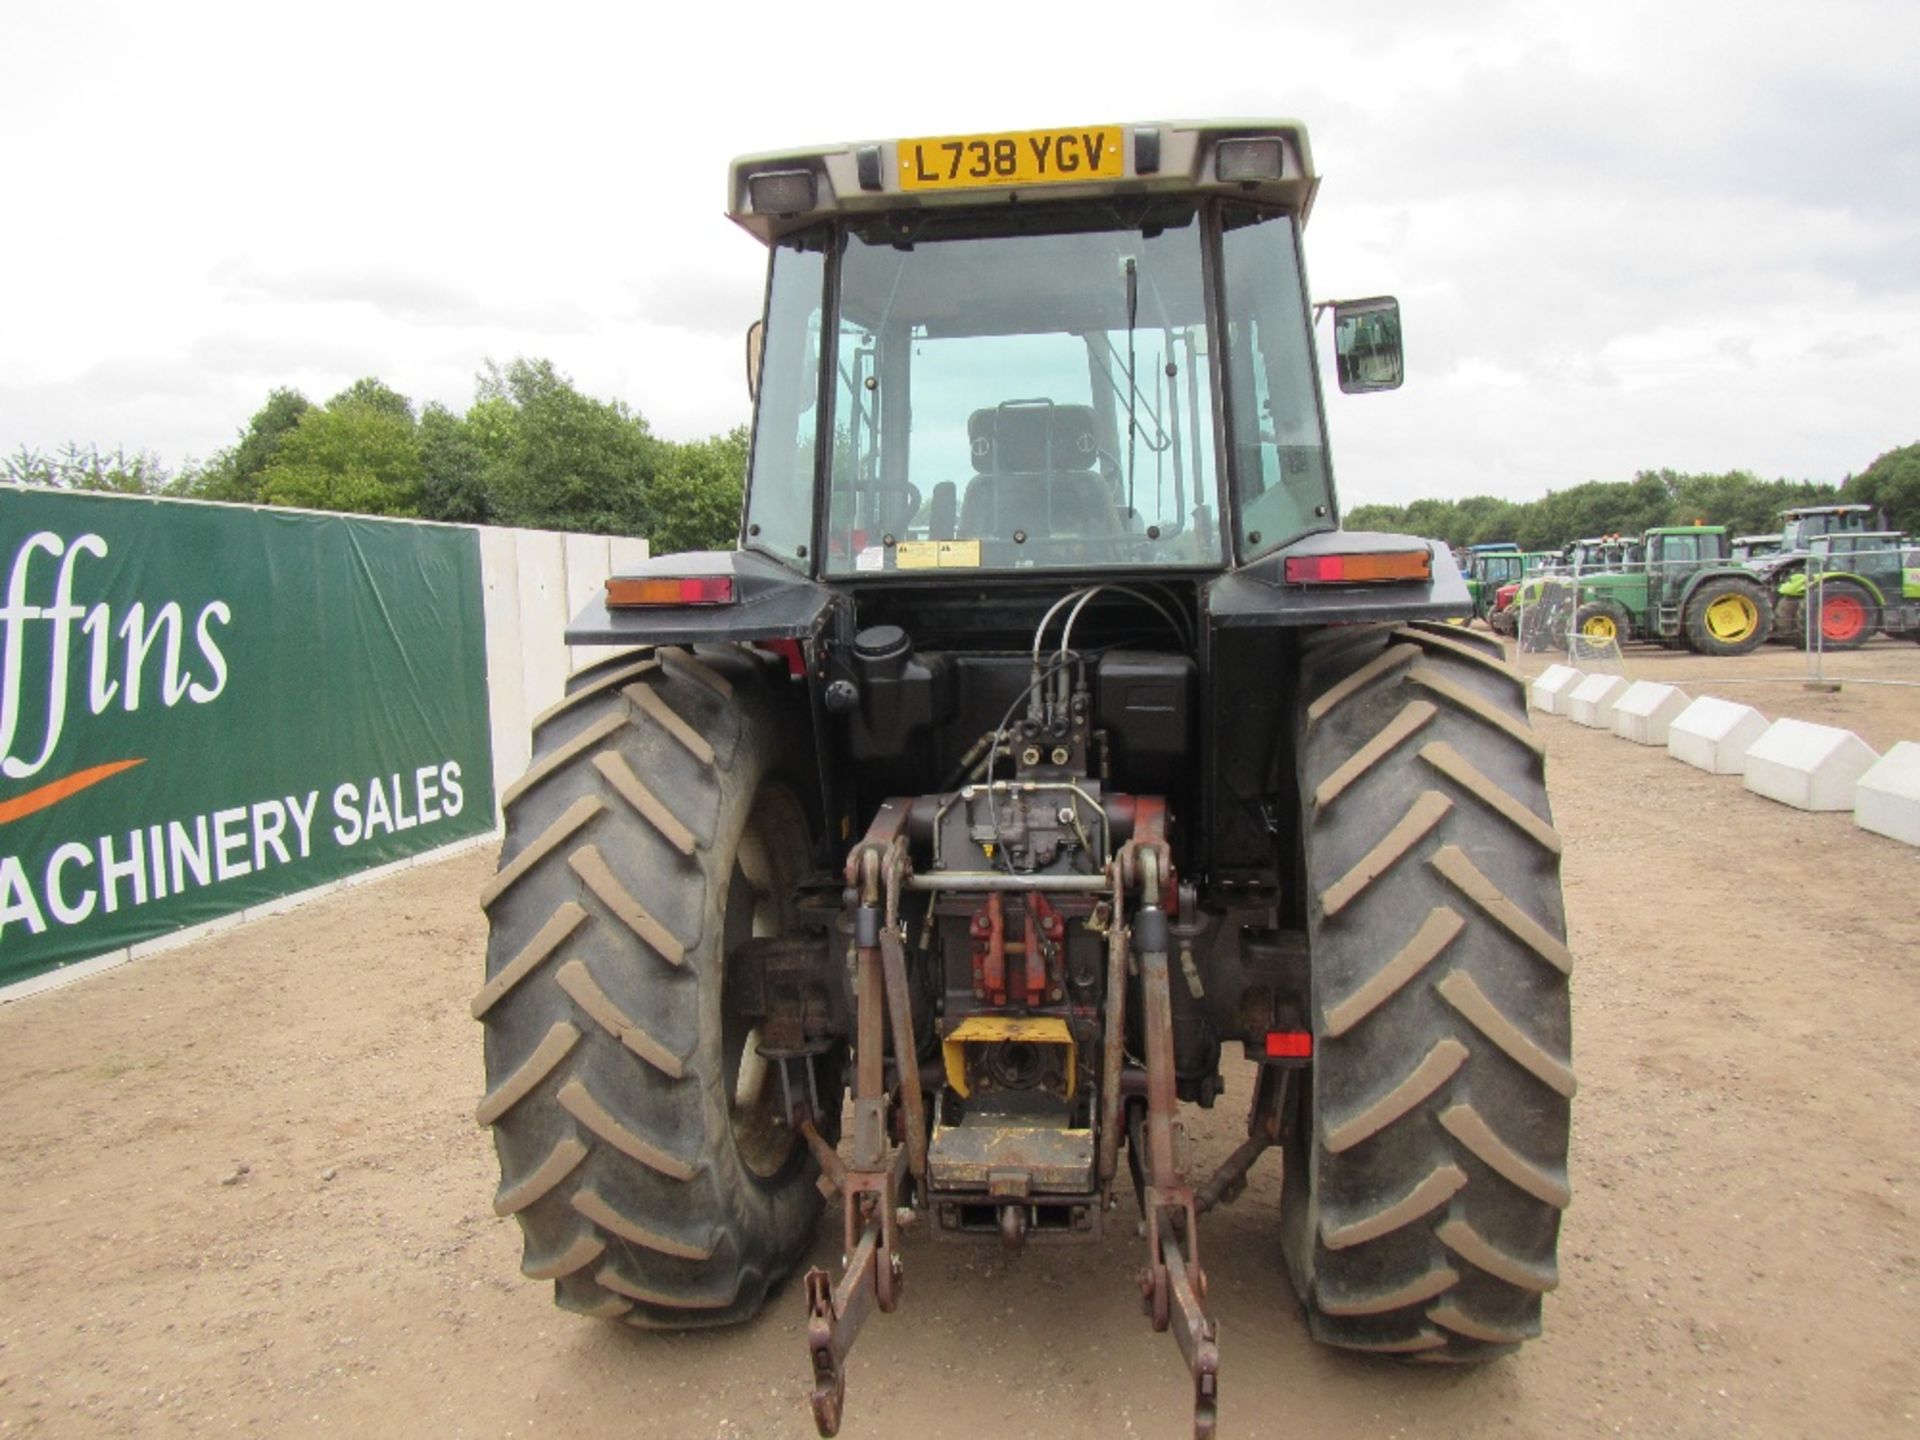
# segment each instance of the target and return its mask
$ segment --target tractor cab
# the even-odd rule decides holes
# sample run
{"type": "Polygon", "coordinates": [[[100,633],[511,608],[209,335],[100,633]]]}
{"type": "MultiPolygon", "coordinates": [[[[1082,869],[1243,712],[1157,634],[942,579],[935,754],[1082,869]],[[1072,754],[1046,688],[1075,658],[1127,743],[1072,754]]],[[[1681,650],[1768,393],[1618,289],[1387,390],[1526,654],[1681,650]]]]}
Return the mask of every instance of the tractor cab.
{"type": "Polygon", "coordinates": [[[1802,571],[1817,538],[1830,534],[1858,534],[1878,531],[1883,528],[1883,518],[1878,508],[1870,504],[1850,503],[1830,505],[1797,507],[1781,511],[1782,527],[1778,544],[1772,552],[1751,563],[1754,571],[1778,596],[1782,584],[1802,571]]]}
{"type": "Polygon", "coordinates": [[[1486,619],[1495,607],[1495,597],[1502,587],[1519,579],[1523,572],[1526,558],[1514,541],[1477,543],[1467,548],[1467,585],[1474,602],[1474,618],[1486,619]]]}
{"type": "MultiPolygon", "coordinates": [[[[743,547],[785,568],[824,579],[1220,568],[1265,556],[1338,526],[1300,243],[1315,184],[1304,131],[1277,124],[1252,127],[1101,127],[798,152],[740,160],[734,168],[732,218],[770,245],[771,264],[743,547]]],[[[1393,388],[1401,373],[1398,305],[1379,299],[1334,305],[1338,382],[1350,390],[1393,388]]]]}
{"type": "Polygon", "coordinates": [[[1811,550],[1816,537],[1829,535],[1868,534],[1882,530],[1880,510],[1872,504],[1853,504],[1799,507],[1781,512],[1783,524],[1777,553],[1783,556],[1802,555],[1811,550]]]}
{"type": "Polygon", "coordinates": [[[1701,565],[1726,563],[1731,558],[1726,528],[1718,526],[1694,526],[1690,527],[1663,527],[1648,531],[1644,543],[1645,562],[1650,573],[1664,580],[1675,580],[1695,572],[1701,565]]]}

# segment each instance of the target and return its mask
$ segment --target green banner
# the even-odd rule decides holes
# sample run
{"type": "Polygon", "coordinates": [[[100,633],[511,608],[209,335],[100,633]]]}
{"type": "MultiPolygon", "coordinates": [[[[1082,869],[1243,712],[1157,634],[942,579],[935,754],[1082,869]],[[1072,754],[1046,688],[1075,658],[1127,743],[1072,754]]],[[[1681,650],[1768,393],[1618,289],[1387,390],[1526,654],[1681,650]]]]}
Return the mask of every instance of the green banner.
{"type": "Polygon", "coordinates": [[[494,820],[478,534],[471,529],[0,487],[0,986],[489,830],[494,820]]]}

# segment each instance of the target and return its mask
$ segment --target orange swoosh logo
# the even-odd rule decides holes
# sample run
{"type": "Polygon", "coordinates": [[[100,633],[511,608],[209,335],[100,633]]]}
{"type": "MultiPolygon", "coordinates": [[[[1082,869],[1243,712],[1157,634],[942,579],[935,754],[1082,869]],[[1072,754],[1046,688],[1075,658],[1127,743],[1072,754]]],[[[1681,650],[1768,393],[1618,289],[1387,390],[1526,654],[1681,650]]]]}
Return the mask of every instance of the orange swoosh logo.
{"type": "Polygon", "coordinates": [[[4,824],[52,806],[114,775],[143,763],[143,757],[106,763],[77,772],[22,794],[0,802],[0,824],[4,824]]]}

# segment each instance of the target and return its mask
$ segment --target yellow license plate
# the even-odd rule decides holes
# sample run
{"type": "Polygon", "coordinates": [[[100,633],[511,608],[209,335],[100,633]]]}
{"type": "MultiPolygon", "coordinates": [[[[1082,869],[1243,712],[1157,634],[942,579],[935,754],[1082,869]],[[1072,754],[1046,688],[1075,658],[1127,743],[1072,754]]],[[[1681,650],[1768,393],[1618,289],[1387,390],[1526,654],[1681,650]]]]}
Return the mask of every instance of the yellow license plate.
{"type": "Polygon", "coordinates": [[[898,143],[897,154],[901,188],[908,191],[1021,186],[1117,178],[1124,174],[1124,131],[1117,125],[905,140],[898,143]]]}

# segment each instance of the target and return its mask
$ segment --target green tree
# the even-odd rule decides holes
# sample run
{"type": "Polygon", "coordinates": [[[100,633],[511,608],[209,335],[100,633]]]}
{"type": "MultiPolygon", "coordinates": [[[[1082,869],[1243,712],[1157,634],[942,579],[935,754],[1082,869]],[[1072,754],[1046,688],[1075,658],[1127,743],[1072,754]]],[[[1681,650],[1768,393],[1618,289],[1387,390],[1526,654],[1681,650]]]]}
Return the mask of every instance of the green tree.
{"type": "Polygon", "coordinates": [[[685,551],[732,549],[737,539],[742,507],[748,445],[748,430],[743,426],[702,441],[672,445],[653,482],[649,501],[654,521],[649,536],[655,555],[685,551]]]}
{"type": "Polygon", "coordinates": [[[392,407],[349,392],[324,408],[309,410],[280,444],[274,461],[262,476],[262,499],[270,504],[378,515],[417,515],[423,471],[419,434],[409,412],[399,415],[392,407]]]}
{"type": "Polygon", "coordinates": [[[194,498],[249,503],[263,502],[262,477],[278,456],[280,445],[313,406],[301,393],[288,387],[272,390],[263,406],[253,415],[234,446],[217,453],[204,467],[180,477],[171,490],[194,498]]]}
{"type": "Polygon", "coordinates": [[[488,523],[493,513],[486,487],[488,453],[476,435],[474,424],[438,403],[431,403],[423,410],[417,432],[422,469],[419,493],[419,513],[422,518],[459,523],[488,523]]]}
{"type": "Polygon", "coordinates": [[[5,483],[42,485],[65,489],[133,494],[163,493],[171,482],[171,475],[150,452],[119,449],[108,453],[93,445],[85,446],[70,442],[56,452],[38,452],[23,446],[3,462],[5,483]]]}
{"type": "Polygon", "coordinates": [[[603,402],[584,396],[549,361],[520,358],[501,368],[490,361],[479,380],[476,404],[468,419],[484,432],[476,439],[491,454],[484,487],[497,523],[542,528],[640,535],[649,534],[648,490],[659,465],[661,448],[642,419],[619,401],[603,402]]]}
{"type": "Polygon", "coordinates": [[[1882,453],[1862,474],[1849,477],[1843,489],[1843,497],[1846,501],[1876,504],[1885,512],[1887,525],[1911,535],[1920,534],[1920,442],[1882,453]]]}
{"type": "Polygon", "coordinates": [[[1392,530],[1436,538],[1456,547],[1511,539],[1525,550],[1554,550],[1574,539],[1607,534],[1636,534],[1660,524],[1723,523],[1735,534],[1778,531],[1778,511],[1791,506],[1833,501],[1835,487],[1802,481],[1762,480],[1744,470],[1696,476],[1662,468],[1639,472],[1629,481],[1590,481],[1522,503],[1478,495],[1459,500],[1423,498],[1404,506],[1376,505],[1354,507],[1345,517],[1347,528],[1392,530]]]}
{"type": "Polygon", "coordinates": [[[375,377],[362,377],[327,402],[328,409],[336,409],[347,406],[361,406],[375,410],[411,424],[415,419],[411,401],[375,377]]]}

